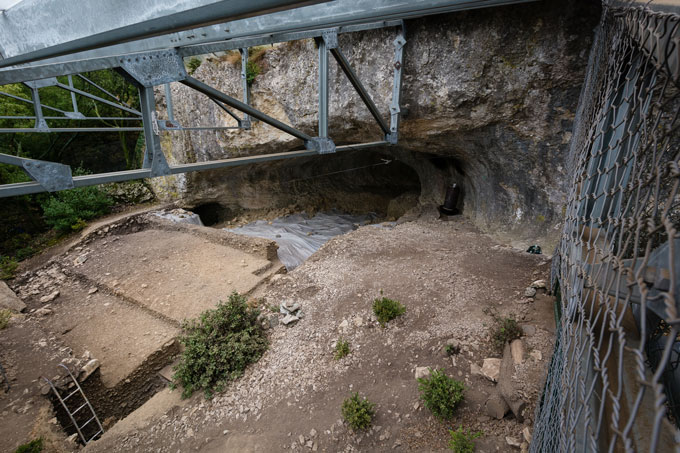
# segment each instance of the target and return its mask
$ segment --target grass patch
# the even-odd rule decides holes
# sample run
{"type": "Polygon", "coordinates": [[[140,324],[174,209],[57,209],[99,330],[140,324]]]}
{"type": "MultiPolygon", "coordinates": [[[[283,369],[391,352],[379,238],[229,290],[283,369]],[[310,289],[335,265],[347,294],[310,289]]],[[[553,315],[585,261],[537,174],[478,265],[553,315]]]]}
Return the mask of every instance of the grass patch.
{"type": "Polygon", "coordinates": [[[373,418],[375,414],[374,407],[375,405],[365,398],[360,398],[357,392],[350,397],[345,399],[342,405],[342,414],[345,421],[354,431],[362,430],[370,427],[373,418]]]}
{"type": "Polygon", "coordinates": [[[492,339],[494,347],[499,350],[503,349],[505,344],[521,337],[523,332],[517,321],[511,318],[506,318],[500,319],[500,318],[496,320],[497,322],[497,326],[492,335],[492,339]]]}
{"type": "Polygon", "coordinates": [[[0,330],[1,330],[7,327],[12,316],[12,312],[8,309],[4,309],[0,310],[0,330]]]}
{"type": "Polygon", "coordinates": [[[463,399],[464,387],[463,383],[447,376],[443,370],[431,370],[431,376],[418,379],[419,385],[418,387],[425,405],[436,417],[444,420],[448,420],[452,418],[458,405],[463,399]]]}
{"type": "Polygon", "coordinates": [[[188,60],[185,64],[185,66],[189,75],[193,75],[193,73],[199,68],[202,63],[202,62],[199,58],[193,57],[192,58],[188,60]]]}
{"type": "Polygon", "coordinates": [[[206,398],[210,398],[214,392],[221,392],[229,382],[241,376],[248,365],[257,361],[264,353],[268,346],[268,341],[261,325],[257,320],[259,310],[249,307],[245,297],[233,291],[226,303],[220,302],[215,309],[207,310],[201,314],[198,320],[184,321],[183,326],[185,333],[178,339],[185,347],[172,379],[183,387],[182,397],[189,397],[194,391],[203,390],[206,398]]]}
{"type": "Polygon", "coordinates": [[[340,338],[336,344],[335,349],[335,354],[334,356],[336,360],[339,360],[346,356],[351,352],[350,349],[349,342],[340,338]]]}
{"type": "Polygon", "coordinates": [[[385,327],[386,323],[405,313],[406,309],[400,302],[384,297],[374,300],[373,305],[373,310],[378,320],[382,327],[385,327]]]}
{"type": "Polygon", "coordinates": [[[15,453],[38,453],[42,452],[44,446],[42,437],[27,443],[19,446],[15,451],[15,453]]]}
{"type": "Polygon", "coordinates": [[[463,430],[462,425],[456,430],[449,430],[450,436],[449,445],[449,449],[456,453],[474,453],[475,447],[474,439],[481,437],[484,433],[480,431],[476,432],[472,432],[469,430],[463,430]]]}

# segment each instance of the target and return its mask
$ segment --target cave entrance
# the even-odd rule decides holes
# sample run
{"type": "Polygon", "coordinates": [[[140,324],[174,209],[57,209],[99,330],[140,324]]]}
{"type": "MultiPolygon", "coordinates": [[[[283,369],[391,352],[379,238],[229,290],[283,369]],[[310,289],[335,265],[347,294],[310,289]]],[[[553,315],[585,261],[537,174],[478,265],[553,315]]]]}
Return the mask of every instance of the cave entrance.
{"type": "Polygon", "coordinates": [[[221,179],[213,184],[226,187],[219,199],[197,204],[192,210],[199,214],[205,226],[229,229],[235,233],[267,238],[277,241],[281,260],[289,270],[301,263],[331,237],[345,233],[364,225],[396,220],[418,204],[421,191],[420,175],[411,167],[388,152],[358,150],[329,155],[279,161],[229,169],[213,176],[221,179]]]}

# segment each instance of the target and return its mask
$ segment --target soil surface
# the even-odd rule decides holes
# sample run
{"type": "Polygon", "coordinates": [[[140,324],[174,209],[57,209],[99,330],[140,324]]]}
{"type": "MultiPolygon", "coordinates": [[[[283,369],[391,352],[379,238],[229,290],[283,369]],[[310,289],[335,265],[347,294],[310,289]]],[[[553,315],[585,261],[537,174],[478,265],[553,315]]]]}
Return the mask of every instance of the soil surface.
{"type": "MultiPolygon", "coordinates": [[[[230,233],[186,225],[174,224],[143,212],[113,216],[90,227],[76,240],[47,251],[42,259],[35,259],[36,268],[30,268],[9,284],[28,307],[25,314],[14,315],[6,329],[0,330],[0,363],[8,374],[10,389],[0,384],[0,451],[14,451],[18,445],[32,440],[38,433],[47,439],[54,437],[55,451],[68,451],[79,447],[73,442],[66,442],[66,437],[75,432],[66,414],[57,403],[56,410],[45,396],[52,396],[46,378],[56,384],[60,379],[57,365],[64,364],[83,380],[81,384],[106,429],[131,413],[168,384],[158,373],[172,363],[178,351],[177,338],[182,320],[190,318],[226,299],[233,290],[248,294],[282,268],[282,264],[272,257],[270,241],[248,238],[244,240],[230,233]],[[82,367],[95,358],[98,363],[94,372],[85,378],[82,367]]],[[[167,405],[149,405],[161,413],[177,404],[174,394],[167,405]]]]}
{"type": "MultiPolygon", "coordinates": [[[[548,277],[550,262],[544,255],[531,255],[496,243],[461,217],[443,222],[434,210],[425,209],[417,219],[393,227],[367,226],[329,241],[305,263],[287,275],[276,275],[266,284],[255,288],[251,294],[261,298],[262,307],[276,307],[288,299],[301,304],[304,318],[288,327],[276,322],[283,315],[266,312],[274,321],[270,333],[271,345],[264,357],[223,393],[207,401],[200,393],[182,402],[177,396],[178,390],[160,393],[86,449],[90,451],[263,451],[447,451],[450,428],[460,426],[484,433],[477,441],[477,451],[519,451],[525,428],[532,426],[535,405],[539,398],[554,339],[553,299],[540,290],[534,298],[524,298],[525,289],[535,280],[548,277]],[[518,394],[528,403],[527,418],[520,423],[511,413],[500,421],[487,416],[483,406],[497,384],[472,371],[487,358],[500,357],[502,352],[490,340],[500,318],[517,318],[525,333],[522,339],[526,352],[523,362],[515,367],[513,378],[518,394]],[[466,385],[465,398],[451,421],[443,422],[434,418],[420,399],[415,373],[417,367],[439,368],[466,385]],[[371,430],[353,433],[342,423],[340,404],[355,391],[376,404],[376,415],[371,430]],[[370,307],[380,293],[406,305],[406,313],[381,329],[370,307]],[[351,355],[335,361],[333,348],[340,337],[350,341],[351,355]],[[460,346],[460,352],[449,357],[444,346],[454,339],[460,346]]],[[[144,276],[150,287],[166,288],[178,274],[155,272],[152,265],[144,276]]],[[[154,235],[138,239],[132,234],[129,240],[142,248],[159,240],[168,245],[177,244],[154,235]]],[[[203,275],[193,272],[195,299],[203,299],[200,284],[203,275]]],[[[173,267],[182,272],[184,260],[166,250],[173,267]]],[[[108,254],[110,261],[126,249],[122,247],[108,254]]],[[[163,300],[163,290],[153,294],[163,300]]],[[[214,293],[207,285],[206,297],[214,293]]],[[[135,275],[131,265],[128,277],[135,275]]],[[[128,291],[136,287],[121,285],[128,291]]]]}

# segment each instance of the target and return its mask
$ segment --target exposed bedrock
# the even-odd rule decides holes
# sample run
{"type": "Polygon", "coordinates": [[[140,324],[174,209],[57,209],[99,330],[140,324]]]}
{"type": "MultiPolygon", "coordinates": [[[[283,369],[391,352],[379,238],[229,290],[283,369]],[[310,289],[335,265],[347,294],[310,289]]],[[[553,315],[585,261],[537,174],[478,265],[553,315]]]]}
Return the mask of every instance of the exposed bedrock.
{"type": "MultiPolygon", "coordinates": [[[[421,203],[442,203],[447,183],[458,182],[464,190],[464,213],[483,229],[509,241],[538,242],[549,250],[556,242],[568,181],[565,172],[569,140],[594,28],[599,18],[599,2],[551,0],[520,5],[430,17],[407,22],[402,98],[403,116],[398,147],[361,151],[190,174],[155,180],[156,190],[165,198],[178,198],[189,207],[211,202],[232,208],[249,209],[322,202],[328,205],[363,207],[375,202],[385,211],[388,199],[416,191],[421,203]],[[382,159],[397,159],[391,164],[324,176],[320,175],[376,164],[382,159]]],[[[260,110],[314,136],[317,125],[317,51],[312,39],[269,47],[259,62],[263,72],[252,83],[252,103],[260,110]]],[[[175,133],[164,140],[164,150],[172,162],[190,162],[301,149],[301,141],[257,121],[252,130],[198,131],[175,133]]],[[[387,29],[340,36],[340,46],[386,118],[391,97],[395,30],[387,29]]],[[[330,64],[330,135],[338,145],[381,140],[379,128],[334,61],[330,64]]],[[[172,84],[176,119],[183,125],[234,125],[234,121],[205,97],[181,85],[172,84]]],[[[193,76],[240,99],[240,66],[227,56],[207,58],[193,76]]],[[[161,112],[165,104],[159,90],[157,98],[161,112]]]]}

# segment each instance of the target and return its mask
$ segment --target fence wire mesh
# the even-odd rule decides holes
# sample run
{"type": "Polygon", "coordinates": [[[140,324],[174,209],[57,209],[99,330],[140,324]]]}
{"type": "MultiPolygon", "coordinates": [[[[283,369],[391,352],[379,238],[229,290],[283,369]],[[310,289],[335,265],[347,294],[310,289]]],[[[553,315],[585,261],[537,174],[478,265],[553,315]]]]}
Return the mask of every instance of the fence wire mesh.
{"type": "Polygon", "coordinates": [[[550,363],[544,393],[537,408],[531,452],[680,452],[680,255],[680,134],[677,127],[680,104],[678,79],[680,59],[680,16],[641,3],[604,1],[601,22],[597,30],[574,127],[569,164],[572,181],[561,240],[553,264],[553,284],[559,299],[559,321],[554,355],[550,363]]]}

